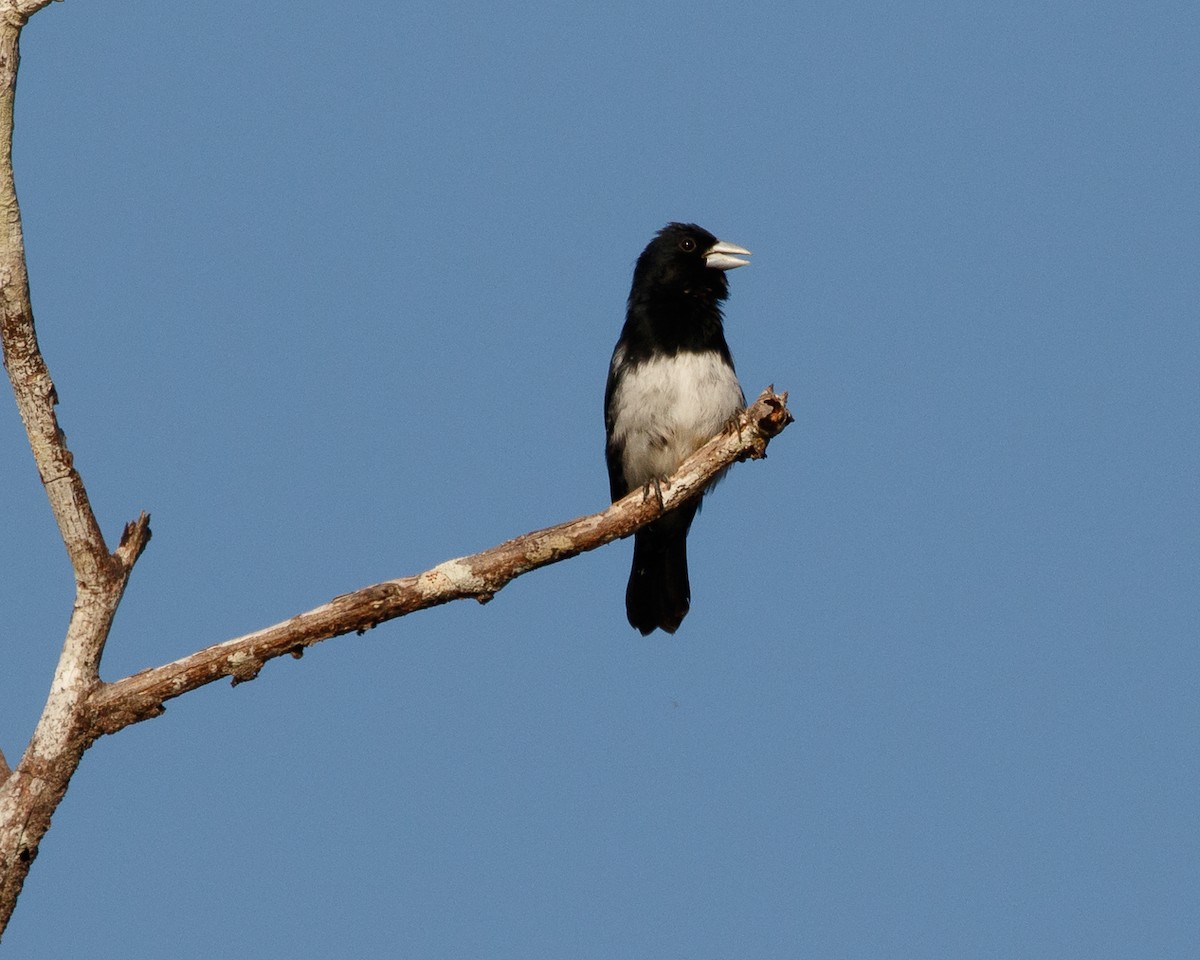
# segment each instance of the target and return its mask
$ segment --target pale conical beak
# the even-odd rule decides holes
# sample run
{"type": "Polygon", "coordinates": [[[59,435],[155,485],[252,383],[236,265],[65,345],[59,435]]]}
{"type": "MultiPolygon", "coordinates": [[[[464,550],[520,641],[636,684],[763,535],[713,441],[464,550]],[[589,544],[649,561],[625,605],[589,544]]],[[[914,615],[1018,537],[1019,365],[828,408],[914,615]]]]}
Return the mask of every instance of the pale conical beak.
{"type": "Polygon", "coordinates": [[[750,261],[741,257],[751,257],[751,251],[731,243],[723,241],[719,241],[711,247],[704,254],[707,267],[724,271],[747,265],[750,261]]]}

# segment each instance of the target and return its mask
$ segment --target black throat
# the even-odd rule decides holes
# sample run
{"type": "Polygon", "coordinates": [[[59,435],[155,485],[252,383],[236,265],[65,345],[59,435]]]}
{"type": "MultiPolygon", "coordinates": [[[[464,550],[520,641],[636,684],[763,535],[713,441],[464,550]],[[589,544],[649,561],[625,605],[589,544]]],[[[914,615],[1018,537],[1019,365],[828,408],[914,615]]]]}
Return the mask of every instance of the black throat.
{"type": "Polygon", "coordinates": [[[730,353],[723,334],[722,314],[719,305],[722,292],[711,288],[669,292],[657,291],[630,298],[621,338],[626,361],[635,363],[657,356],[672,356],[682,352],[717,352],[730,362],[730,353]]]}

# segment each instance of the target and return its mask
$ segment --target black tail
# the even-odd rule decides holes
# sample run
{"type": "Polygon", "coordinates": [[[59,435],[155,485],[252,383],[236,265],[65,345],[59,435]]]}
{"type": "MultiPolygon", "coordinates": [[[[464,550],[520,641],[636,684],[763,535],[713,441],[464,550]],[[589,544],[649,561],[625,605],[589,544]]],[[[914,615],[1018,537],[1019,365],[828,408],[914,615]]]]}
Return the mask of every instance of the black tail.
{"type": "Polygon", "coordinates": [[[627,616],[631,625],[646,636],[658,627],[673,635],[690,609],[690,596],[686,549],[688,531],[699,505],[699,501],[682,507],[635,533],[633,561],[626,593],[627,616]]]}

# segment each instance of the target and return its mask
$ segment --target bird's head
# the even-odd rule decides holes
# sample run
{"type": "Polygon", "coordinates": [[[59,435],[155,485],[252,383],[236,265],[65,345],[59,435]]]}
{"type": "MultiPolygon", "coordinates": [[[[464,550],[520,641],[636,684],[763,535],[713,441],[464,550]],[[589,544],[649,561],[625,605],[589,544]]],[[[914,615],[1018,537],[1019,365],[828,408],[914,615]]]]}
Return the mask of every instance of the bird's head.
{"type": "Polygon", "coordinates": [[[749,263],[750,251],[734,244],[719,240],[712,234],[695,224],[671,223],[658,232],[639,257],[634,271],[631,300],[645,298],[697,297],[718,302],[728,297],[728,285],[724,272],[749,263]]]}

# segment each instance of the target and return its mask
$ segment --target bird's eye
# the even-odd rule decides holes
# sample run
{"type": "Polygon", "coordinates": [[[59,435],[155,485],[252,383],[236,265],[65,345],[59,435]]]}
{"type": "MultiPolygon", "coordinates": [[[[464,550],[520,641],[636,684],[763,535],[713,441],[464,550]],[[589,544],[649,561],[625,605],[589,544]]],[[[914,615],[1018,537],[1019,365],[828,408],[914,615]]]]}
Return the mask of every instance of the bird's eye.
{"type": "Polygon", "coordinates": [[[679,249],[685,252],[693,252],[696,248],[696,244],[695,240],[689,237],[686,237],[679,241],[679,249]]]}

